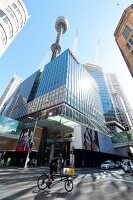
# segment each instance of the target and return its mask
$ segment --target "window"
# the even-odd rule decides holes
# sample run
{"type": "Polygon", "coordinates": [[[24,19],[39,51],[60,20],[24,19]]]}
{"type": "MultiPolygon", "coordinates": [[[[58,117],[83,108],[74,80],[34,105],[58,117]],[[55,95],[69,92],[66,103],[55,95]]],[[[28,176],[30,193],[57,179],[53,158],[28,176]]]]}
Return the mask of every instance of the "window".
{"type": "Polygon", "coordinates": [[[2,25],[0,23],[0,37],[3,44],[5,44],[7,42],[7,38],[6,33],[2,25]]]}
{"type": "Polygon", "coordinates": [[[14,12],[10,7],[9,5],[7,8],[6,6],[6,9],[9,14],[13,20],[15,24],[17,31],[19,28],[19,26],[18,21],[14,12]]]}
{"type": "Polygon", "coordinates": [[[13,28],[11,23],[9,19],[5,13],[1,10],[0,11],[0,16],[5,23],[8,27],[9,28],[10,36],[14,35],[13,34],[13,28]]]}
{"type": "Polygon", "coordinates": [[[4,32],[0,26],[0,40],[1,40],[4,45],[6,41],[6,36],[4,32]]]}
{"type": "Polygon", "coordinates": [[[0,16],[1,18],[5,16],[5,14],[1,9],[0,11],[0,16]]]}
{"type": "Polygon", "coordinates": [[[127,39],[131,31],[131,29],[127,26],[126,26],[122,34],[123,34],[124,38],[127,39]]]}
{"type": "Polygon", "coordinates": [[[26,14],[24,8],[19,0],[18,1],[18,2],[24,12],[25,18],[25,23],[26,21],[26,14]]]}
{"type": "Polygon", "coordinates": [[[20,23],[22,27],[23,24],[23,20],[22,15],[19,9],[16,5],[15,3],[12,4],[13,10],[14,8],[17,13],[20,19],[20,23]]]}
{"type": "Polygon", "coordinates": [[[130,44],[133,45],[133,36],[129,41],[130,44]]]}
{"type": "Polygon", "coordinates": [[[131,46],[128,42],[126,45],[128,49],[131,49],[131,46]]]}

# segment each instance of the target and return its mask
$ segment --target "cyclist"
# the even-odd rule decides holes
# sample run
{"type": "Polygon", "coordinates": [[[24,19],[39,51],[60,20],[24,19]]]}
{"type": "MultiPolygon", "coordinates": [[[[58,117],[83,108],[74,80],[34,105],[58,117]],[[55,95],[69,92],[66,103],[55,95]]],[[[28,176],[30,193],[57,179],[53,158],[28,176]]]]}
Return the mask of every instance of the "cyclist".
{"type": "Polygon", "coordinates": [[[57,173],[57,168],[61,173],[61,169],[62,170],[64,166],[64,162],[62,156],[62,154],[59,154],[58,157],[52,159],[50,163],[50,172],[48,178],[47,187],[50,188],[50,186],[52,183],[53,175],[54,177],[55,173],[57,173]]]}

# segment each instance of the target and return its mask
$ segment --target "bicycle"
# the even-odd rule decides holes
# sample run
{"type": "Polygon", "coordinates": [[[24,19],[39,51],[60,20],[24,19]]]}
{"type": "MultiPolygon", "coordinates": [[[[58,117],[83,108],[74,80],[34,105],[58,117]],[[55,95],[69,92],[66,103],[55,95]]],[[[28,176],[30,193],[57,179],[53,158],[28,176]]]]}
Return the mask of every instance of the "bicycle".
{"type": "MultiPolygon", "coordinates": [[[[65,174],[59,173],[61,174],[55,174],[52,178],[53,182],[54,181],[54,177],[56,176],[59,177],[59,176],[61,177],[61,181],[65,182],[64,183],[64,187],[67,192],[71,192],[73,189],[73,181],[69,178],[73,176],[74,178],[74,174],[71,174],[67,173],[69,174],[65,174]]],[[[50,175],[45,173],[39,177],[37,183],[38,188],[41,190],[46,190],[44,189],[48,188],[47,181],[48,183],[48,176],[50,175]]],[[[69,167],[68,169],[70,169],[69,167]]]]}

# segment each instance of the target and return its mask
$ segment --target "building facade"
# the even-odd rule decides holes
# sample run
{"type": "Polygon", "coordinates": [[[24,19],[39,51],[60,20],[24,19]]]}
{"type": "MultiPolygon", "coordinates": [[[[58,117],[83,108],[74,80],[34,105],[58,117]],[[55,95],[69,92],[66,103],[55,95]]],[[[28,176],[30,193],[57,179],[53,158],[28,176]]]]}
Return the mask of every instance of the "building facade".
{"type": "Polygon", "coordinates": [[[114,34],[116,42],[126,63],[129,70],[133,78],[133,4],[127,8],[125,9],[121,18],[118,24],[114,34]]]}
{"type": "MultiPolygon", "coordinates": [[[[81,138],[81,141],[77,140],[77,143],[83,143],[83,133],[87,127],[90,129],[97,131],[100,131],[104,134],[108,134],[108,129],[106,126],[102,105],[99,93],[99,89],[95,80],[91,77],[87,71],[76,59],[72,54],[70,50],[68,49],[61,54],[46,65],[45,66],[43,71],[39,70],[22,82],[11,98],[8,100],[7,105],[3,111],[3,115],[28,123],[30,122],[30,118],[37,119],[37,126],[43,129],[39,153],[42,158],[46,147],[49,154],[49,159],[50,159],[60,151],[65,148],[64,145],[67,145],[68,152],[67,156],[69,157],[72,146],[72,142],[73,138],[76,142],[75,133],[76,127],[84,127],[81,132],[78,133],[78,139],[81,138]]],[[[73,144],[76,146],[76,143],[73,144]]]]}
{"type": "MultiPolygon", "coordinates": [[[[100,93],[100,89],[94,78],[89,74],[87,69],[76,60],[71,51],[68,49],[58,56],[46,65],[43,70],[39,70],[22,82],[12,96],[8,100],[7,105],[3,111],[3,115],[19,120],[27,124],[34,123],[36,127],[41,129],[41,133],[39,147],[37,151],[38,155],[39,164],[46,164],[55,156],[57,156],[61,152],[70,165],[75,159],[75,166],[98,166],[104,159],[112,159],[116,153],[113,148],[113,144],[111,142],[111,138],[108,134],[109,130],[106,125],[100,93]]],[[[112,114],[112,105],[111,103],[106,105],[108,106],[107,113],[112,114]]],[[[19,154],[24,155],[20,150],[19,154]]],[[[103,77],[103,73],[102,71],[101,80],[103,77]]],[[[112,115],[107,118],[111,119],[112,115]]],[[[38,135],[34,136],[38,138],[38,135]]]]}
{"type": "Polygon", "coordinates": [[[0,112],[1,112],[5,105],[5,104],[10,97],[14,92],[22,81],[23,80],[19,77],[15,75],[14,75],[7,87],[0,99],[0,112]]]}
{"type": "Polygon", "coordinates": [[[22,0],[1,0],[0,3],[0,55],[2,55],[6,50],[10,44],[14,39],[26,23],[28,19],[28,13],[26,8],[22,0]]]}
{"type": "Polygon", "coordinates": [[[108,86],[112,99],[116,113],[117,116],[121,125],[122,125],[126,128],[127,128],[131,129],[129,128],[133,127],[133,110],[132,110],[130,105],[124,92],[121,85],[120,84],[118,79],[115,73],[109,73],[105,75],[107,76],[106,77],[108,86]]]}
{"type": "MultiPolygon", "coordinates": [[[[19,118],[16,116],[18,115],[16,112],[16,115],[12,117],[12,114],[13,110],[14,110],[22,105],[23,105],[24,109],[28,102],[34,99],[34,94],[38,86],[38,84],[39,78],[41,73],[39,69],[38,71],[33,74],[25,80],[22,82],[21,82],[19,86],[10,97],[6,102],[4,108],[2,112],[2,116],[3,115],[14,118],[15,119],[19,118]]],[[[27,114],[26,112],[25,114],[27,114]]]]}
{"type": "Polygon", "coordinates": [[[85,124],[90,123],[90,126],[97,128],[100,126],[106,129],[105,120],[103,115],[103,111],[101,102],[99,94],[99,90],[95,81],[87,72],[85,68],[81,65],[78,62],[72,54],[70,50],[68,49],[60,55],[45,66],[43,71],[38,71],[21,83],[15,94],[15,97],[13,97],[12,104],[3,111],[3,115],[9,116],[15,119],[20,119],[25,116],[33,112],[38,112],[42,110],[46,110],[56,106],[55,112],[54,110],[52,115],[61,114],[75,121],[80,122],[85,124]],[[27,87],[29,84],[29,89],[27,87]],[[23,87],[23,92],[21,91],[23,87]],[[96,116],[98,120],[95,119],[96,116]],[[32,83],[29,81],[32,80],[32,83]],[[12,113],[10,112],[12,109],[12,113]],[[27,95],[23,94],[26,93],[27,95]]]}
{"type": "Polygon", "coordinates": [[[98,66],[91,64],[85,64],[84,66],[85,68],[88,72],[95,80],[96,81],[99,88],[100,94],[101,99],[102,103],[103,110],[106,122],[113,121],[113,120],[117,121],[117,120],[113,106],[111,98],[109,92],[105,78],[105,76],[102,68],[98,66]]]}

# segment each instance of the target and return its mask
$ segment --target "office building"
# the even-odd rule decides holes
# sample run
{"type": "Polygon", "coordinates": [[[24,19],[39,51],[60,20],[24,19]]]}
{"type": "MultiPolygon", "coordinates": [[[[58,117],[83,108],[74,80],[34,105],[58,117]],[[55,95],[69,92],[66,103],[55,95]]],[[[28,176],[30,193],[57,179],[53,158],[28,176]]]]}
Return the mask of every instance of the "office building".
{"type": "MultiPolygon", "coordinates": [[[[79,148],[80,153],[82,154],[82,149],[87,148],[89,151],[89,147],[84,147],[84,134],[87,127],[95,132],[99,132],[105,136],[98,136],[101,137],[110,137],[106,136],[109,130],[106,126],[98,87],[95,81],[89,74],[85,68],[80,64],[73,55],[71,51],[68,49],[54,59],[45,66],[43,71],[39,70],[22,82],[16,91],[13,97],[8,102],[7,106],[3,112],[3,115],[29,123],[30,121],[29,117],[36,119],[38,119],[37,123],[37,127],[43,128],[42,137],[41,141],[40,148],[42,148],[41,152],[45,152],[44,143],[47,148],[51,159],[53,153],[56,155],[67,143],[68,152],[70,157],[70,152],[73,145],[77,149],[79,148]]],[[[99,151],[98,144],[94,144],[95,150],[99,151]]],[[[39,157],[44,156],[43,153],[39,157]]],[[[96,133],[96,138],[98,137],[96,133]]]]}
{"type": "Polygon", "coordinates": [[[90,64],[86,64],[84,65],[83,65],[88,72],[95,80],[96,81],[99,88],[100,95],[102,103],[103,110],[106,122],[113,121],[113,120],[117,121],[117,120],[113,106],[112,102],[108,89],[107,84],[106,82],[104,73],[102,68],[96,65],[90,64]]]}
{"type": "Polygon", "coordinates": [[[82,123],[87,124],[89,123],[91,127],[100,129],[101,130],[107,131],[100,98],[99,94],[99,90],[95,81],[88,73],[84,67],[80,64],[69,49],[59,55],[60,51],[58,51],[59,42],[62,34],[67,30],[68,25],[67,18],[61,16],[56,19],[55,27],[58,33],[57,35],[56,42],[51,48],[52,50],[52,56],[51,61],[45,66],[43,71],[38,70],[37,72],[32,75],[22,83],[16,92],[15,96],[12,99],[12,104],[10,100],[10,106],[7,106],[3,112],[6,115],[12,117],[16,119],[21,119],[34,111],[34,112],[38,112],[56,106],[53,113],[65,115],[69,118],[82,123]],[[94,119],[97,117],[98,121],[94,119]]]}
{"type": "MultiPolygon", "coordinates": [[[[107,89],[103,80],[104,75],[100,68],[98,71],[100,79],[99,82],[92,76],[84,66],[79,63],[77,59],[69,49],[65,50],[61,55],[60,52],[59,42],[56,41],[52,47],[52,57],[50,62],[45,65],[43,70],[39,70],[22,82],[8,101],[2,113],[4,115],[27,123],[26,124],[35,123],[34,127],[41,128],[41,137],[39,138],[40,144],[38,151],[38,158],[39,164],[47,164],[52,158],[62,152],[64,158],[67,162],[68,165],[73,164],[74,160],[76,166],[95,166],[100,164],[103,159],[104,161],[107,157],[111,159],[114,157],[115,151],[111,142],[111,138],[108,134],[109,130],[106,125],[105,118],[109,119],[113,117],[113,109],[109,97],[106,98],[108,104],[103,106],[101,95],[102,89],[105,91],[108,96],[107,89]],[[103,88],[102,88],[102,84],[104,84],[103,88]],[[101,84],[99,88],[99,84],[101,84]]],[[[61,27],[65,27],[62,23],[65,23],[64,17],[57,18],[61,23],[61,27]]],[[[38,137],[34,128],[34,134],[35,138],[38,137]]],[[[59,33],[60,37],[63,31],[62,28],[59,33]]],[[[17,150],[23,150],[18,147],[17,150]]],[[[24,151],[19,151],[20,154],[24,151]]]]}
{"type": "Polygon", "coordinates": [[[119,22],[115,31],[114,36],[117,44],[124,59],[130,72],[133,78],[133,4],[127,8],[125,9],[119,22]]]}
{"type": "Polygon", "coordinates": [[[0,99],[0,112],[1,112],[3,108],[4,110],[4,107],[6,103],[6,102],[14,92],[22,81],[23,80],[19,77],[15,75],[14,75],[7,87],[0,99]]]}
{"type": "MultiPolygon", "coordinates": [[[[33,74],[25,80],[24,81],[20,83],[19,87],[18,87],[7,101],[4,108],[2,112],[3,115],[10,117],[11,115],[12,110],[13,110],[21,105],[23,105],[28,104],[26,103],[34,99],[34,94],[38,86],[39,77],[41,73],[41,70],[39,70],[33,74]],[[5,113],[7,114],[4,114],[5,113]]],[[[13,118],[15,118],[14,116],[13,118]]],[[[16,114],[17,116],[17,113],[16,114]]]]}
{"type": "Polygon", "coordinates": [[[121,85],[116,75],[117,74],[111,73],[107,73],[106,76],[108,86],[112,99],[115,110],[120,123],[126,128],[130,128],[129,129],[133,126],[133,110],[132,110],[130,105],[125,94],[121,85]]]}
{"type": "Polygon", "coordinates": [[[22,0],[1,0],[0,3],[0,56],[5,52],[8,47],[17,35],[24,26],[26,23],[28,19],[28,13],[26,8],[22,0]]]}
{"type": "Polygon", "coordinates": [[[99,90],[95,81],[87,72],[82,65],[79,64],[77,60],[73,56],[70,50],[68,49],[52,61],[45,66],[43,71],[39,70],[22,82],[16,91],[11,103],[7,110],[6,106],[3,112],[4,115],[9,116],[16,119],[20,119],[29,114],[33,112],[37,112],[51,108],[54,116],[56,112],[68,117],[69,118],[74,120],[85,124],[90,123],[91,126],[95,127],[101,126],[101,130],[105,128],[106,129],[102,106],[99,94],[99,90]],[[98,121],[94,119],[97,115],[98,121]],[[12,109],[12,113],[8,112],[12,109]]]}

